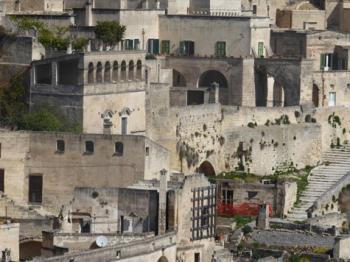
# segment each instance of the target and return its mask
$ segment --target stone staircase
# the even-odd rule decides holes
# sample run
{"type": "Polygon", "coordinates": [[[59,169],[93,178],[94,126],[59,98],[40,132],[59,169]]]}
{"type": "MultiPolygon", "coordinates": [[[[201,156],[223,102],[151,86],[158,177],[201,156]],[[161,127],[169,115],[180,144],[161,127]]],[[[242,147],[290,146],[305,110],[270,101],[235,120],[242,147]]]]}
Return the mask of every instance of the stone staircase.
{"type": "Polygon", "coordinates": [[[301,194],[300,201],[297,207],[293,207],[289,214],[287,215],[287,219],[291,221],[302,221],[307,219],[307,210],[311,207],[313,203],[339,181],[343,177],[350,171],[350,145],[345,145],[340,148],[334,148],[322,154],[322,165],[317,167],[312,170],[310,175],[308,179],[308,184],[305,191],[301,194]]]}

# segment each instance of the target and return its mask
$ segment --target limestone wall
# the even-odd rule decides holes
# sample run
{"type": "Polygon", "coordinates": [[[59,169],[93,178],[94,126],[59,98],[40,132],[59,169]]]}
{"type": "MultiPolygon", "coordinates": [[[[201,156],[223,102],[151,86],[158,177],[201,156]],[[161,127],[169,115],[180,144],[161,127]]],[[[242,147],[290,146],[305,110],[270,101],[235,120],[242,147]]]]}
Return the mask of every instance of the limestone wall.
{"type": "Polygon", "coordinates": [[[2,156],[0,160],[0,167],[5,168],[5,191],[6,195],[24,205],[28,204],[28,185],[29,175],[34,174],[43,176],[43,207],[57,209],[63,204],[71,200],[74,187],[79,186],[111,187],[109,186],[121,187],[131,185],[145,178],[146,173],[148,178],[158,177],[159,170],[154,170],[158,167],[167,168],[167,154],[165,150],[155,146],[151,141],[146,142],[150,152],[154,152],[159,159],[149,158],[146,168],[146,159],[150,156],[146,156],[145,138],[140,136],[78,135],[59,133],[3,133],[0,137],[0,142],[2,146],[2,156]],[[65,153],[57,152],[56,143],[57,139],[63,139],[65,143],[65,153]],[[87,140],[94,142],[94,154],[85,153],[85,144],[87,140]],[[123,156],[115,154],[115,142],[123,142],[123,156]],[[153,166],[160,158],[162,162],[153,166]],[[99,179],[95,178],[97,174],[99,179]]]}
{"type": "Polygon", "coordinates": [[[4,249],[9,249],[11,252],[11,261],[19,261],[19,224],[2,224],[4,225],[0,225],[0,252],[6,250],[4,249]]]}

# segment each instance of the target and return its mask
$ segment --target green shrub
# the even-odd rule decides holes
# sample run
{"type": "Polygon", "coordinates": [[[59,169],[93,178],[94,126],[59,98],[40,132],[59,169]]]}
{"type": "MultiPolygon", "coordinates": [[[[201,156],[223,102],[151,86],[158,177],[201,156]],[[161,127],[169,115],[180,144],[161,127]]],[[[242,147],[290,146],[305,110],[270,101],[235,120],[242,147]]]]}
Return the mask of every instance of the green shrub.
{"type": "Polygon", "coordinates": [[[242,228],[242,233],[243,231],[244,235],[246,235],[253,232],[253,229],[250,227],[252,226],[246,225],[242,228]]]}

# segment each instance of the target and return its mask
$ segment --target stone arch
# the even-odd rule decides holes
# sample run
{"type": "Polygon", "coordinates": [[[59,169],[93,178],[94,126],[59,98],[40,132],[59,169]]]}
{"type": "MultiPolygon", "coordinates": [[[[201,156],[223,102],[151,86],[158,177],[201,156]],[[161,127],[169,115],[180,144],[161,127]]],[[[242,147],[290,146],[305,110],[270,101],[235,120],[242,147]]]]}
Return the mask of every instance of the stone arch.
{"type": "Polygon", "coordinates": [[[142,78],[142,64],[141,60],[138,60],[136,64],[136,79],[137,79],[141,80],[142,78]]]}
{"type": "Polygon", "coordinates": [[[208,87],[212,86],[213,83],[215,83],[219,84],[219,87],[222,88],[227,88],[228,86],[228,82],[225,76],[220,72],[216,70],[208,70],[200,75],[200,77],[198,81],[198,87],[208,87]]]}
{"type": "Polygon", "coordinates": [[[215,170],[212,164],[208,161],[205,161],[199,166],[198,171],[200,173],[206,174],[204,175],[208,177],[215,176],[216,176],[215,170]]]}
{"type": "Polygon", "coordinates": [[[315,107],[319,107],[319,89],[317,85],[315,84],[313,84],[312,95],[312,101],[315,107]]]}
{"type": "Polygon", "coordinates": [[[88,83],[94,83],[94,66],[92,62],[90,62],[88,66],[88,83]]]}
{"type": "Polygon", "coordinates": [[[176,87],[186,87],[186,80],[182,73],[181,73],[178,71],[174,69],[173,72],[173,86],[176,87]]]}
{"type": "Polygon", "coordinates": [[[113,64],[112,79],[113,81],[117,81],[118,79],[118,75],[119,71],[118,73],[119,66],[117,61],[114,61],[113,64]]]}
{"type": "Polygon", "coordinates": [[[108,60],[105,64],[104,73],[104,82],[111,82],[111,66],[109,61],[108,60]]]}
{"type": "Polygon", "coordinates": [[[134,70],[135,68],[134,61],[132,60],[129,61],[129,66],[128,79],[130,80],[134,80],[134,70]]]}
{"type": "Polygon", "coordinates": [[[103,82],[102,73],[103,67],[101,62],[99,62],[97,63],[96,72],[96,81],[97,83],[101,83],[103,82]]]}
{"type": "Polygon", "coordinates": [[[217,83],[219,86],[219,102],[222,104],[228,104],[228,82],[225,76],[220,72],[216,70],[208,70],[200,75],[198,82],[198,87],[209,87],[213,85],[213,83],[217,83]]]}
{"type": "Polygon", "coordinates": [[[161,256],[158,260],[157,262],[168,262],[168,260],[165,256],[161,256]]]}
{"type": "Polygon", "coordinates": [[[122,81],[126,81],[126,62],[123,60],[121,63],[121,67],[120,78],[122,81]]]}

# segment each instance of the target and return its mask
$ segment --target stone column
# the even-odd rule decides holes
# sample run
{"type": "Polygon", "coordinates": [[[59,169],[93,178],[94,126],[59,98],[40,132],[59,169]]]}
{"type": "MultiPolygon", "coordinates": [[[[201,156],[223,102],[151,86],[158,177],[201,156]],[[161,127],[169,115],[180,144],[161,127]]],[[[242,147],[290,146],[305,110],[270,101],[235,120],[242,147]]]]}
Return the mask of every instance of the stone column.
{"type": "Polygon", "coordinates": [[[52,76],[51,80],[52,86],[57,86],[58,84],[58,67],[57,62],[52,62],[51,67],[52,73],[51,78],[52,76]]]}
{"type": "Polygon", "coordinates": [[[269,229],[269,207],[268,205],[264,203],[265,204],[260,205],[259,214],[257,220],[256,226],[257,228],[262,230],[269,229]]]}
{"type": "Polygon", "coordinates": [[[266,106],[269,107],[273,107],[273,93],[275,80],[274,77],[270,76],[267,76],[267,101],[266,106]]]}
{"type": "Polygon", "coordinates": [[[166,229],[166,210],[167,190],[167,170],[163,169],[160,172],[160,178],[159,197],[159,209],[158,228],[158,235],[161,235],[165,233],[166,229]]]}

